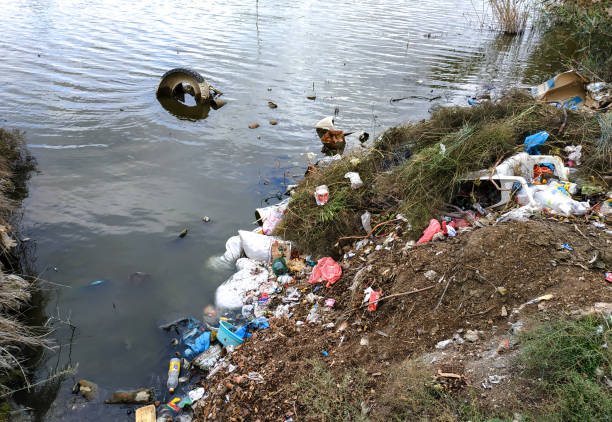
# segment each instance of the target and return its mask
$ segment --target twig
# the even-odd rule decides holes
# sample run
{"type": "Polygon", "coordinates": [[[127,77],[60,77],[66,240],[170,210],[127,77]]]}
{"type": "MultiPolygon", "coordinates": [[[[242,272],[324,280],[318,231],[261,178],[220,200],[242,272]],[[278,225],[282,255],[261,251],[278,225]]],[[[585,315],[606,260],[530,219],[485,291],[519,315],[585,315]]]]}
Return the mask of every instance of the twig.
{"type": "Polygon", "coordinates": [[[450,277],[448,282],[441,295],[439,301],[434,309],[434,311],[439,307],[448,288],[450,284],[450,283],[454,277],[455,276],[451,277],[450,277]]]}
{"type": "Polygon", "coordinates": [[[561,135],[563,131],[565,128],[567,121],[567,112],[565,108],[562,108],[564,116],[563,122],[562,123],[557,132],[557,135],[561,135]]]}
{"type": "Polygon", "coordinates": [[[467,315],[465,316],[468,317],[482,315],[487,313],[493,309],[494,309],[495,305],[492,306],[481,312],[476,313],[467,315]]]}
{"type": "Polygon", "coordinates": [[[595,247],[591,242],[589,238],[581,231],[579,229],[575,223],[574,222],[573,226],[576,231],[585,238],[591,247],[595,248],[595,247]]]}
{"type": "Polygon", "coordinates": [[[369,233],[364,236],[351,236],[341,237],[337,240],[356,239],[362,239],[370,237],[378,228],[384,225],[396,222],[401,221],[401,219],[393,219],[381,223],[375,226],[369,233]]]}

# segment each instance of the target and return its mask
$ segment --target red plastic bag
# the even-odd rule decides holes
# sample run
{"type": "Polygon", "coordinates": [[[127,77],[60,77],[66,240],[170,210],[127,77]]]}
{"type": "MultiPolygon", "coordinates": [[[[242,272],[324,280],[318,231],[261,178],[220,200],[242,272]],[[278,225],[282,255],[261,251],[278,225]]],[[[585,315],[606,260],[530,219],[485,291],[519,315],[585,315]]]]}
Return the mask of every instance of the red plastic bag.
{"type": "Polygon", "coordinates": [[[428,227],[424,230],[423,235],[418,241],[417,244],[420,244],[428,242],[432,240],[435,234],[442,231],[440,223],[435,219],[431,219],[428,227]]]}
{"type": "Polygon", "coordinates": [[[330,257],[322,258],[318,261],[311,274],[308,281],[311,284],[315,284],[322,280],[327,281],[326,287],[328,288],[338,280],[342,274],[342,270],[339,264],[330,257]]]}
{"type": "Polygon", "coordinates": [[[379,291],[373,291],[370,293],[368,310],[370,311],[374,311],[377,309],[378,301],[381,295],[382,291],[383,290],[379,291]]]}

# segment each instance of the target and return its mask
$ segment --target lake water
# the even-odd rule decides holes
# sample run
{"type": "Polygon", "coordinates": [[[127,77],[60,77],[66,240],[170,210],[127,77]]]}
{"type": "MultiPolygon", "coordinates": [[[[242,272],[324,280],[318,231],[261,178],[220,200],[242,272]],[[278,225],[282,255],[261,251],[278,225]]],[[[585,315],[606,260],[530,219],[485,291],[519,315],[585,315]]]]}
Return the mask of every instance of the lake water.
{"type": "MultiPolygon", "coordinates": [[[[471,0],[439,0],[427,2],[387,0],[366,3],[310,1],[223,1],[9,0],[0,9],[0,126],[23,129],[40,172],[30,180],[30,197],[25,201],[24,234],[36,242],[36,267],[47,293],[46,311],[61,349],[45,354],[38,373],[38,380],[67,365],[78,366],[78,372],[44,394],[41,415],[58,394],[59,398],[43,420],[130,420],[123,408],[107,419],[94,410],[66,405],[74,379],[86,378],[99,384],[104,391],[163,384],[170,354],[169,337],[157,325],[184,315],[199,317],[205,305],[212,302],[215,288],[229,276],[232,270],[211,265],[211,258],[223,253],[225,240],[239,229],[252,227],[254,209],[301,178],[307,164],[305,153],[321,150],[313,125],[323,117],[336,113],[336,124],[341,130],[377,133],[392,125],[425,118],[434,104],[466,104],[467,97],[489,85],[498,88],[525,83],[523,77],[534,44],[531,33],[512,39],[480,26],[479,14],[471,0]],[[192,67],[223,93],[228,105],[199,120],[180,119],[166,111],[154,97],[161,74],[174,67],[192,67]],[[142,283],[129,282],[135,271],[150,275],[142,283]],[[183,240],[176,237],[186,227],[190,231],[183,240]],[[256,122],[262,126],[252,131],[247,125],[256,122]],[[269,109],[267,101],[278,103],[278,109],[269,109]],[[74,332],[59,319],[76,325],[74,332]]],[[[533,83],[548,75],[546,66],[530,75],[533,83]]]]}

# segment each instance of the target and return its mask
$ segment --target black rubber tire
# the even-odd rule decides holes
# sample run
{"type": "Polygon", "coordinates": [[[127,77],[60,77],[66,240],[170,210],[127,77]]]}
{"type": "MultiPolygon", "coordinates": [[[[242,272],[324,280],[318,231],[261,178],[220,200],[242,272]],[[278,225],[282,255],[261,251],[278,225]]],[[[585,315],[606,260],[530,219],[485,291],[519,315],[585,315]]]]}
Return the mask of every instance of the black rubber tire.
{"type": "Polygon", "coordinates": [[[204,78],[197,72],[193,70],[186,68],[175,68],[166,72],[161,78],[161,80],[165,79],[168,76],[177,73],[184,73],[189,75],[195,79],[198,83],[200,83],[204,82],[204,78]]]}

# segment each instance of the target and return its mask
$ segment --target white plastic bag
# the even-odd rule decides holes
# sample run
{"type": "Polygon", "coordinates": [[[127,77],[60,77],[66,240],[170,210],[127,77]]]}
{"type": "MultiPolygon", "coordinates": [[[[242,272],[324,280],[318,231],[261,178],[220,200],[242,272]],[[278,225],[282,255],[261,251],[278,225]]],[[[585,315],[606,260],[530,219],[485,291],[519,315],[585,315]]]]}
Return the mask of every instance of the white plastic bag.
{"type": "Polygon", "coordinates": [[[363,186],[363,182],[360,177],[360,175],[356,172],[347,172],[344,176],[344,178],[349,178],[351,183],[351,188],[353,189],[357,189],[363,186]]]}
{"type": "Polygon", "coordinates": [[[543,207],[552,209],[556,212],[565,216],[574,215],[582,215],[586,214],[590,207],[589,202],[579,202],[575,200],[556,187],[556,185],[534,185],[533,188],[535,192],[534,192],[533,196],[536,202],[543,207]]]}
{"type": "Polygon", "coordinates": [[[256,261],[266,263],[269,261],[270,252],[270,248],[273,238],[265,235],[247,231],[240,230],[238,233],[242,243],[242,247],[247,257],[256,261]]]}
{"type": "Polygon", "coordinates": [[[241,309],[249,291],[258,290],[259,286],[268,280],[268,272],[263,266],[258,266],[258,271],[254,271],[252,268],[246,268],[237,272],[216,289],[215,295],[216,307],[224,309],[241,309]]]}
{"type": "Polygon", "coordinates": [[[282,213],[277,210],[273,210],[272,212],[268,214],[263,224],[263,233],[266,235],[271,235],[276,227],[282,219],[282,213]]]}
{"type": "Polygon", "coordinates": [[[242,243],[240,237],[236,235],[229,238],[226,242],[226,250],[223,256],[224,260],[228,262],[234,262],[240,258],[243,251],[242,247],[242,243]]]}
{"type": "Polygon", "coordinates": [[[324,205],[328,202],[329,198],[329,191],[327,186],[325,185],[321,185],[316,188],[316,189],[314,193],[315,200],[318,206],[320,206],[324,205]]]}
{"type": "Polygon", "coordinates": [[[361,215],[361,218],[362,226],[366,232],[367,233],[369,234],[372,230],[371,223],[371,213],[367,211],[361,215]]]}

